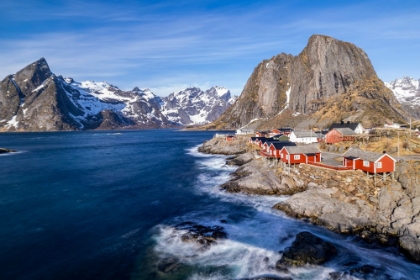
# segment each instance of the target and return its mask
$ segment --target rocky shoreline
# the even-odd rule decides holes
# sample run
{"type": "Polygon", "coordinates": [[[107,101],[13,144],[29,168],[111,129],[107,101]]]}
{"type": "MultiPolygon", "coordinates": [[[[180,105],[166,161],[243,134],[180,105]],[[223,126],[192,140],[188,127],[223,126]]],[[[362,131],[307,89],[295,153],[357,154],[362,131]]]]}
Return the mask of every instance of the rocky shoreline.
{"type": "Polygon", "coordinates": [[[290,169],[282,169],[276,162],[263,159],[255,152],[250,152],[249,147],[237,145],[234,149],[228,149],[226,141],[213,138],[202,145],[198,150],[203,153],[237,155],[227,159],[227,164],[232,164],[240,166],[233,174],[233,179],[222,185],[221,189],[235,193],[257,194],[264,195],[290,195],[289,199],[272,206],[294,218],[304,219],[338,233],[358,235],[368,243],[376,242],[385,246],[396,246],[414,262],[420,263],[420,161],[406,161],[396,164],[395,181],[391,180],[376,182],[361,171],[335,171],[303,164],[290,169]]]}

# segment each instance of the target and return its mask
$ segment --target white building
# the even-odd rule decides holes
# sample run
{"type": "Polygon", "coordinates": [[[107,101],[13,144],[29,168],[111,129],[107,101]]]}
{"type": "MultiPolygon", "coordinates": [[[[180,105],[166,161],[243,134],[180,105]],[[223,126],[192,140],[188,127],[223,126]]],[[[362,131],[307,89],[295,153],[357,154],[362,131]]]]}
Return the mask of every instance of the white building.
{"type": "Polygon", "coordinates": [[[300,143],[310,144],[311,143],[316,143],[318,142],[317,135],[316,133],[310,130],[308,131],[292,131],[290,135],[289,134],[289,138],[291,142],[300,143]]]}

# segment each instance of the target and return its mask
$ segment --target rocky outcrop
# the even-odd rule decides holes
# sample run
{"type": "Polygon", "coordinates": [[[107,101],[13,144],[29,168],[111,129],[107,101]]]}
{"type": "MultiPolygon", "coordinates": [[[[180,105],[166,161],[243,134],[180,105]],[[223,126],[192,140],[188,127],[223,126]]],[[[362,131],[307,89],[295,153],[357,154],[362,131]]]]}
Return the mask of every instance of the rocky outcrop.
{"type": "Polygon", "coordinates": [[[7,153],[16,152],[16,150],[5,148],[0,148],[0,154],[2,154],[7,153]]]}
{"type": "Polygon", "coordinates": [[[306,264],[312,264],[319,265],[324,263],[330,260],[337,254],[337,250],[334,245],[330,243],[325,241],[309,232],[300,232],[296,237],[290,247],[286,248],[280,260],[276,264],[276,268],[281,271],[287,270],[287,267],[292,266],[302,266],[306,264]]]}
{"type": "Polygon", "coordinates": [[[230,175],[234,178],[220,186],[220,188],[232,193],[238,193],[238,192],[250,194],[271,195],[286,195],[295,193],[307,189],[302,180],[295,180],[291,177],[285,176],[281,178],[270,168],[268,164],[261,159],[256,159],[238,168],[238,169],[230,175]]]}
{"type": "MultiPolygon", "coordinates": [[[[329,176],[321,177],[319,181],[314,180],[306,191],[292,195],[288,200],[278,203],[275,207],[293,217],[308,219],[312,222],[337,232],[357,234],[369,242],[378,241],[383,244],[393,244],[393,239],[397,238],[399,247],[413,260],[420,262],[420,223],[419,219],[420,211],[420,180],[418,176],[420,169],[420,162],[404,162],[397,165],[396,175],[397,181],[378,182],[375,186],[372,179],[355,181],[356,177],[343,173],[341,180],[335,179],[331,181],[325,179],[329,176]]],[[[302,166],[303,170],[299,174],[307,173],[310,167],[302,166]]],[[[315,177],[319,176],[320,171],[309,171],[315,177]]]]}
{"type": "Polygon", "coordinates": [[[373,67],[366,53],[361,49],[353,44],[322,35],[314,35],[309,38],[308,44],[298,56],[283,53],[263,61],[256,67],[235,104],[207,128],[237,128],[247,125],[253,120],[258,120],[257,127],[269,128],[274,125],[279,126],[288,124],[293,126],[314,124],[323,125],[343,119],[371,124],[371,114],[377,116],[379,122],[387,118],[403,121],[408,116],[402,109],[392,93],[377,76],[373,67]],[[340,103],[345,97],[349,100],[343,107],[340,103]],[[377,108],[374,113],[370,112],[373,107],[377,108]],[[328,119],[321,117],[327,115],[328,119]]]}
{"type": "Polygon", "coordinates": [[[252,161],[254,159],[255,155],[252,153],[248,152],[248,153],[241,154],[239,155],[230,157],[226,159],[226,164],[228,165],[232,165],[241,166],[252,161]]]}
{"type": "Polygon", "coordinates": [[[238,137],[237,139],[230,142],[226,141],[225,137],[215,137],[203,143],[198,149],[199,152],[210,154],[215,154],[234,155],[241,154],[246,152],[246,144],[249,138],[245,137],[238,137]]]}
{"type": "Polygon", "coordinates": [[[191,222],[183,222],[183,223],[176,225],[174,229],[181,231],[187,231],[181,235],[181,240],[184,242],[193,242],[200,245],[202,249],[208,249],[209,246],[213,244],[218,240],[227,238],[227,234],[222,226],[205,226],[191,222]]]}

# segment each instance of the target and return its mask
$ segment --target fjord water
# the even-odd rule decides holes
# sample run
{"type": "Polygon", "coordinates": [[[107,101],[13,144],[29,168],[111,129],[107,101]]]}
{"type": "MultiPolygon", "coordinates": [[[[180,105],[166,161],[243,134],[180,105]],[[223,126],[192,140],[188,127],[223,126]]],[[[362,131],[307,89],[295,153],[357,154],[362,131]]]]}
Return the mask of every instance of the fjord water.
{"type": "Polygon", "coordinates": [[[44,133],[9,133],[0,135],[0,147],[14,148],[20,152],[0,156],[0,241],[0,279],[232,279],[265,275],[287,276],[296,279],[328,279],[330,272],[356,270],[348,279],[420,279],[420,266],[409,261],[393,249],[364,244],[349,236],[338,235],[303,222],[288,218],[270,207],[286,197],[251,196],[223,193],[217,186],[229,179],[229,174],[236,168],[225,166],[225,156],[203,155],[197,152],[197,146],[216,132],[184,132],[172,130],[146,130],[140,131],[64,132],[44,133]],[[309,266],[291,269],[289,273],[276,272],[273,267],[284,249],[291,244],[296,234],[305,229],[335,244],[339,251],[338,257],[323,266],[309,266]],[[187,220],[205,225],[222,225],[229,237],[204,251],[194,244],[181,242],[179,234],[172,226],[187,220]],[[357,268],[365,264],[373,265],[376,271],[375,275],[357,273],[357,268]],[[164,273],[158,270],[160,261],[174,259],[173,268],[164,273]]]}

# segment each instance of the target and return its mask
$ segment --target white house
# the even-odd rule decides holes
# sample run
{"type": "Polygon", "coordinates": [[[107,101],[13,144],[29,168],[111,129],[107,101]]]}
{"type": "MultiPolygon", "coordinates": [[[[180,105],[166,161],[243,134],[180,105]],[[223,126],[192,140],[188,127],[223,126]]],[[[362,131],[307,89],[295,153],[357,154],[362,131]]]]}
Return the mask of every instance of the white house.
{"type": "Polygon", "coordinates": [[[236,135],[243,135],[254,134],[255,132],[254,130],[247,128],[241,128],[236,130],[236,135]]]}
{"type": "Polygon", "coordinates": [[[289,138],[291,142],[300,143],[310,144],[311,143],[316,143],[318,142],[317,137],[318,135],[314,132],[310,130],[308,131],[293,131],[290,133],[289,138]]]}

